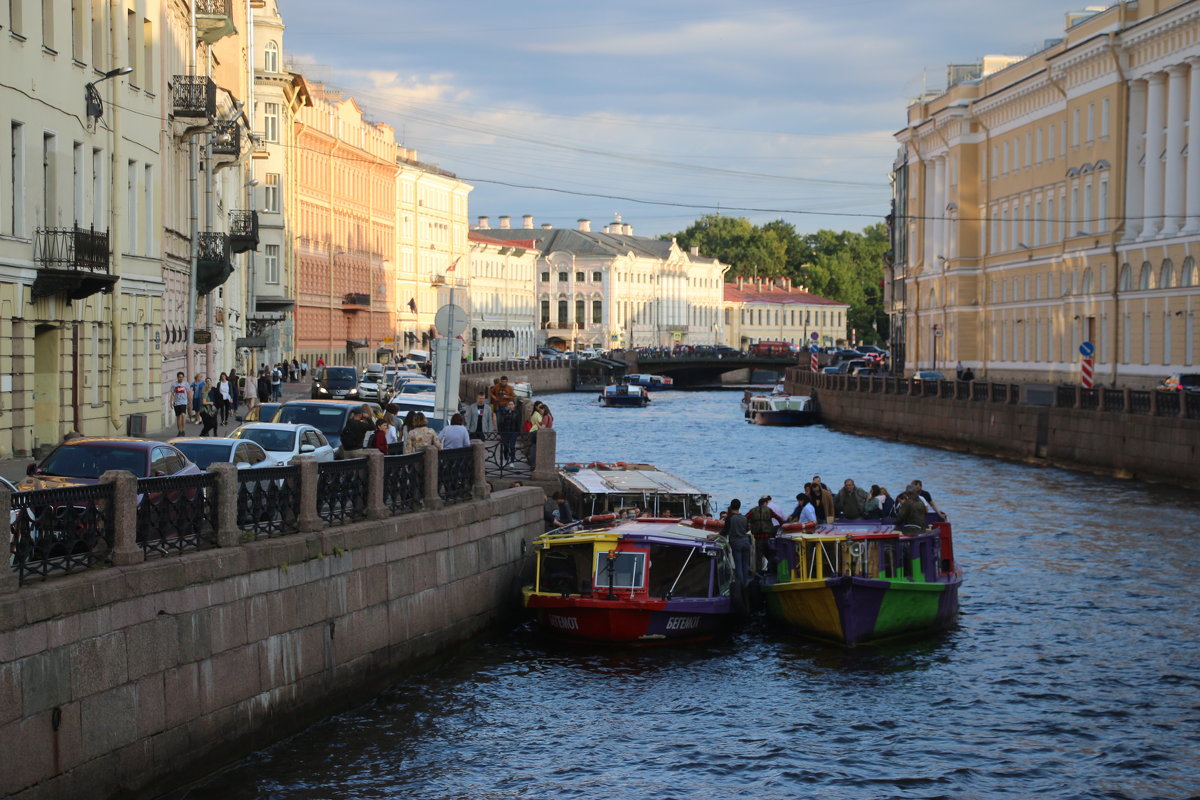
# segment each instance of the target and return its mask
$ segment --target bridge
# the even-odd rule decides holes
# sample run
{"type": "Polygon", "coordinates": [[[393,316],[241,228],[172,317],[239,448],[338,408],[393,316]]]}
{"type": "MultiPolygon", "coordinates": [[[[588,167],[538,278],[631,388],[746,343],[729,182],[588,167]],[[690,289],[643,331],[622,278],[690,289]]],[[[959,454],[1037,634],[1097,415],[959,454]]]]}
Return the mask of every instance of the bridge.
{"type": "Polygon", "coordinates": [[[671,377],[678,387],[712,385],[720,382],[720,376],[726,373],[739,370],[767,370],[779,373],[781,379],[785,370],[798,364],[797,358],[793,356],[774,356],[721,354],[641,355],[626,353],[614,356],[629,363],[629,372],[657,374],[671,377]]]}

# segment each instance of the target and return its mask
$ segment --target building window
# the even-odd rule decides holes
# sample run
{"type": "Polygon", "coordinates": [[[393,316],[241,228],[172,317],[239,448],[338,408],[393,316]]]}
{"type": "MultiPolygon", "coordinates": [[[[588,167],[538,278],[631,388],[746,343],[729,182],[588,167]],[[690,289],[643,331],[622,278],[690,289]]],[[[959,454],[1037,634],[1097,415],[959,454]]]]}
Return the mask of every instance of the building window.
{"type": "Polygon", "coordinates": [[[581,271],[577,271],[574,279],[578,282],[584,282],[585,278],[584,277],[584,273],[581,271]]]}
{"type": "Polygon", "coordinates": [[[265,283],[277,286],[280,282],[280,245],[265,245],[264,258],[265,283]]]}
{"type": "Polygon", "coordinates": [[[1055,126],[1052,122],[1047,129],[1047,137],[1046,156],[1047,160],[1053,160],[1055,153],[1055,126]]]}
{"type": "Polygon", "coordinates": [[[568,283],[568,273],[564,271],[560,271],[558,274],[558,281],[561,283],[568,283]]]}
{"type": "Polygon", "coordinates": [[[540,304],[541,308],[541,323],[542,327],[546,327],[550,322],[550,300],[542,300],[540,304]]]}
{"type": "Polygon", "coordinates": [[[1102,100],[1101,111],[1100,134],[1101,138],[1107,138],[1109,134],[1109,118],[1110,102],[1108,98],[1102,100]]]}
{"type": "Polygon", "coordinates": [[[575,301],[575,321],[580,328],[586,324],[585,309],[585,302],[582,298],[575,301]]]}
{"type": "Polygon", "coordinates": [[[1087,111],[1086,141],[1090,143],[1094,140],[1095,112],[1095,103],[1089,103],[1087,111]]]}
{"type": "Polygon", "coordinates": [[[277,44],[272,41],[268,41],[265,46],[264,51],[264,71],[274,73],[279,71],[279,49],[277,44]]]}
{"type": "Polygon", "coordinates": [[[1099,203],[1096,215],[1096,219],[1098,223],[1097,229],[1098,233],[1107,231],[1108,223],[1108,184],[1107,180],[1102,180],[1099,185],[1099,203]]]}
{"type": "Polygon", "coordinates": [[[592,300],[592,324],[602,324],[602,301],[598,300],[592,300]]]}
{"type": "Polygon", "coordinates": [[[279,142],[279,125],[280,105],[276,103],[264,103],[264,122],[263,135],[265,140],[269,142],[279,142]]]}
{"type": "Polygon", "coordinates": [[[276,173],[267,173],[265,176],[264,195],[264,211],[268,212],[277,213],[280,211],[280,174],[276,173]]]}
{"type": "Polygon", "coordinates": [[[541,275],[540,280],[545,283],[548,283],[550,279],[550,272],[542,272],[541,275]]]}
{"type": "Polygon", "coordinates": [[[565,298],[558,301],[558,314],[557,327],[561,328],[565,328],[569,327],[568,310],[568,302],[565,298]]]}
{"type": "Polygon", "coordinates": [[[592,278],[593,282],[600,283],[602,280],[602,273],[599,271],[594,271],[592,274],[592,278]]]}

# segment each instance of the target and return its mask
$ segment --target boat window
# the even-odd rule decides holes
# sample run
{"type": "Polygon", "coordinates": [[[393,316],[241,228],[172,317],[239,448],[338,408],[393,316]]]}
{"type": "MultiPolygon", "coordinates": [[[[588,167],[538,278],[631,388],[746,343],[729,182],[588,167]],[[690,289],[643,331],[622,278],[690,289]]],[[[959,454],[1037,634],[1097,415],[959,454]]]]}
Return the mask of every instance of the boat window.
{"type": "Polygon", "coordinates": [[[647,554],[640,552],[620,552],[610,561],[608,552],[599,552],[596,556],[596,565],[594,582],[597,593],[608,587],[628,589],[641,589],[644,585],[645,559],[647,554]]]}
{"type": "Polygon", "coordinates": [[[541,558],[538,591],[566,594],[587,594],[591,588],[584,585],[589,579],[588,567],[593,549],[591,542],[583,544],[563,545],[554,546],[542,553],[541,558]]]}
{"type": "Polygon", "coordinates": [[[695,547],[661,546],[650,546],[650,560],[652,567],[649,583],[649,596],[656,597],[708,597],[709,593],[711,565],[714,560],[695,547]]]}

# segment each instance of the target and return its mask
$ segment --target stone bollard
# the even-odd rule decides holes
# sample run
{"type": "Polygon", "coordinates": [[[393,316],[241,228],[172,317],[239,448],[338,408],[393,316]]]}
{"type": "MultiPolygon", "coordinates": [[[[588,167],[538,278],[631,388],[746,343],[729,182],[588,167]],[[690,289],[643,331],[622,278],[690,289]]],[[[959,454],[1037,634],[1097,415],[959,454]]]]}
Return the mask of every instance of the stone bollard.
{"type": "Polygon", "coordinates": [[[238,468],[229,462],[212,462],[207,470],[216,476],[216,490],[214,526],[216,530],[218,547],[224,548],[237,546],[240,542],[241,532],[237,524],[238,478],[238,468]]]}
{"type": "Polygon", "coordinates": [[[1122,409],[1123,413],[1131,413],[1131,390],[1128,386],[1121,390],[1123,395],[1123,404],[1122,409]]]}
{"type": "Polygon", "coordinates": [[[1151,389],[1149,393],[1149,414],[1152,418],[1158,416],[1158,393],[1156,389],[1151,389]]]}
{"type": "Polygon", "coordinates": [[[1082,386],[1077,384],[1074,388],[1075,395],[1073,409],[1080,409],[1082,406],[1082,386]]]}
{"type": "MultiPolygon", "coordinates": [[[[17,591],[20,585],[18,575],[16,570],[0,567],[0,596],[17,591]]],[[[0,488],[0,519],[9,519],[11,515],[11,492],[4,488],[0,488]]]]}
{"type": "Polygon", "coordinates": [[[313,456],[293,456],[292,463],[299,467],[299,508],[297,518],[298,531],[304,533],[311,533],[323,530],[325,524],[319,515],[317,505],[318,463],[313,456]]]}
{"type": "Polygon", "coordinates": [[[533,481],[548,481],[553,482],[557,480],[556,463],[556,430],[552,429],[538,430],[534,443],[534,460],[532,476],[533,481]]]}
{"type": "Polygon", "coordinates": [[[1107,389],[1103,385],[1097,386],[1097,402],[1095,410],[1099,412],[1105,410],[1107,389]]]}
{"type": "Polygon", "coordinates": [[[438,460],[439,450],[433,446],[427,446],[424,450],[424,467],[425,473],[424,500],[425,510],[438,510],[444,507],[444,503],[440,496],[439,487],[439,464],[438,460]]]}
{"type": "Polygon", "coordinates": [[[390,511],[384,503],[384,456],[382,452],[373,448],[363,451],[367,459],[368,474],[367,501],[366,515],[368,519],[375,520],[387,519],[390,515],[390,511]]]}
{"type": "Polygon", "coordinates": [[[489,499],[490,495],[486,473],[486,445],[481,441],[477,440],[472,442],[473,458],[473,496],[477,499],[489,499]]]}
{"type": "Polygon", "coordinates": [[[100,483],[112,483],[112,506],[110,510],[110,517],[113,528],[113,540],[112,561],[115,566],[126,566],[143,563],[145,559],[145,552],[137,545],[137,479],[130,472],[123,470],[111,470],[102,474],[99,479],[100,483]]]}

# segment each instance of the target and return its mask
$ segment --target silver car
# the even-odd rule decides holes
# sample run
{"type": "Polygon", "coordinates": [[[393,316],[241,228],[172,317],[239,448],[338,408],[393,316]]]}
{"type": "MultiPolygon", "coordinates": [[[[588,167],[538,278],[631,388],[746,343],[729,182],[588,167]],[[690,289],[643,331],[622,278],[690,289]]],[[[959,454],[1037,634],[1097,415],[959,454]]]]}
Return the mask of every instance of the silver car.
{"type": "Polygon", "coordinates": [[[173,439],[169,443],[175,446],[202,470],[207,470],[210,464],[217,462],[234,463],[238,469],[259,468],[276,466],[277,462],[259,445],[251,441],[242,441],[232,437],[226,438],[200,437],[186,437],[173,439]]]}
{"type": "Polygon", "coordinates": [[[246,423],[231,432],[230,437],[239,440],[247,440],[260,446],[274,462],[280,465],[290,464],[293,458],[299,455],[311,455],[319,462],[330,462],[334,460],[335,449],[331,446],[325,435],[314,426],[306,424],[268,423],[246,423]]]}

